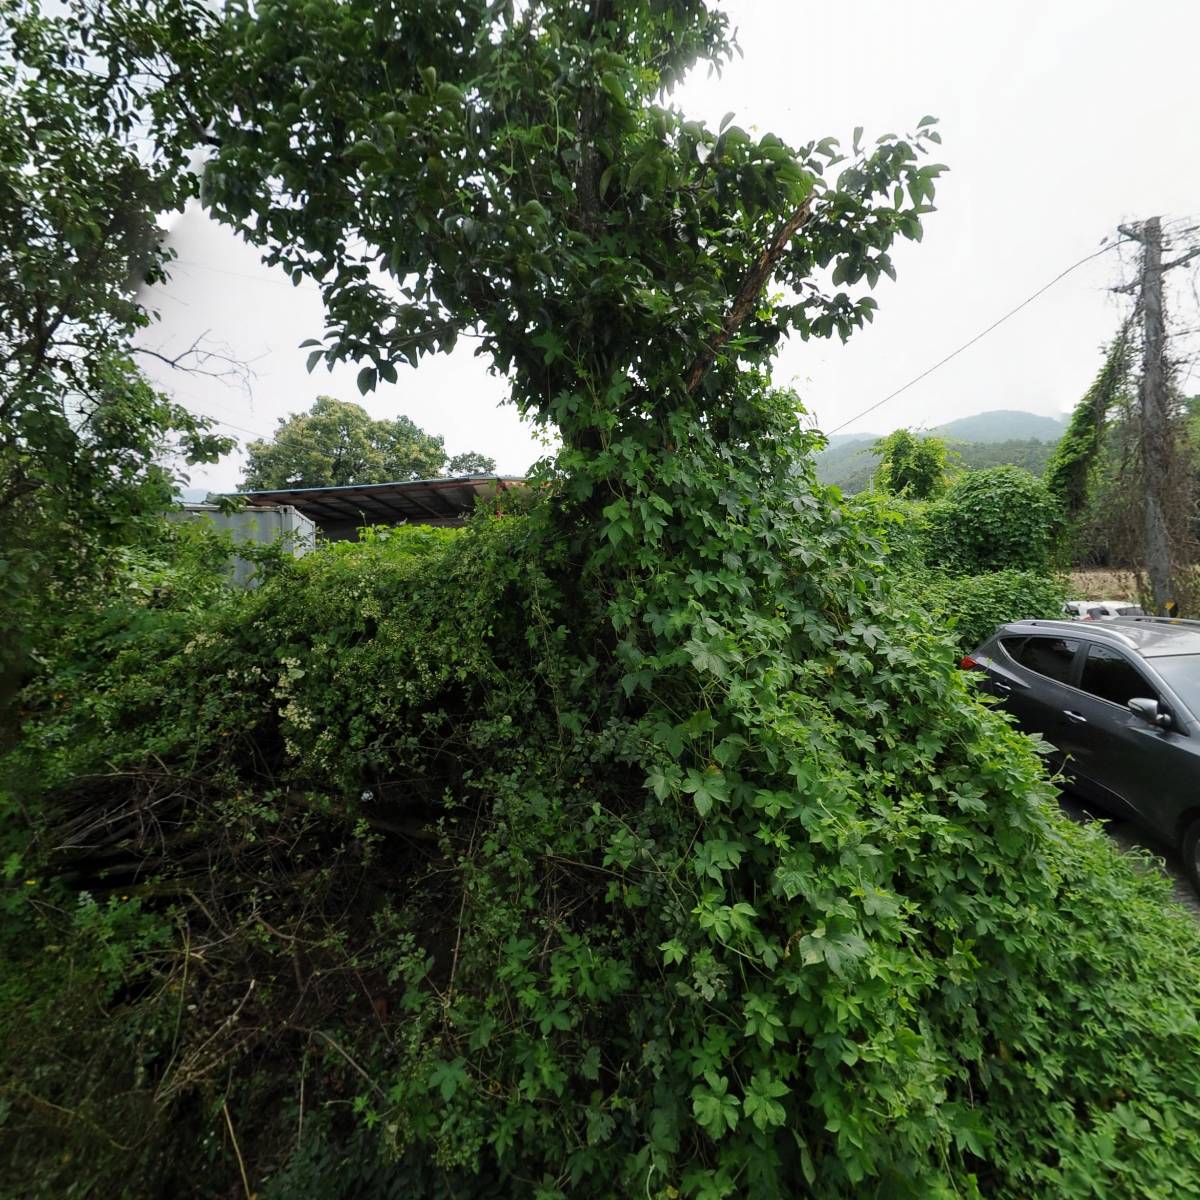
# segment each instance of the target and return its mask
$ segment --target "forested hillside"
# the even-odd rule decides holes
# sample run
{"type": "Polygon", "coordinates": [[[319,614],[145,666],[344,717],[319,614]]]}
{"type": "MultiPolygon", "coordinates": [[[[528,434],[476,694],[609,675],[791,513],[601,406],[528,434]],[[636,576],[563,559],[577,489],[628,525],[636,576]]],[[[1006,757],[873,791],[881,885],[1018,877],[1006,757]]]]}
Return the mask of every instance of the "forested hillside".
{"type": "MultiPolygon", "coordinates": [[[[1064,426],[1060,420],[1020,411],[998,410],[952,421],[929,432],[946,441],[952,452],[951,463],[961,469],[975,470],[998,465],[1020,466],[1040,478],[1064,426]]],[[[872,449],[880,434],[854,434],[832,438],[827,448],[815,455],[817,475],[821,482],[837,485],[847,495],[867,490],[879,459],[872,449]]]]}

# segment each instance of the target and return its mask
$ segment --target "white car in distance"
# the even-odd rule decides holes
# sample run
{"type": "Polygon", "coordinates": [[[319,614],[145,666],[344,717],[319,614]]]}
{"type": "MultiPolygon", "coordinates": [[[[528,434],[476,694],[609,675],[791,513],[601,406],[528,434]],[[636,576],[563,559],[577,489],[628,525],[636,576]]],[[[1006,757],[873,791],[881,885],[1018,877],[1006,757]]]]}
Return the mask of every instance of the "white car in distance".
{"type": "Polygon", "coordinates": [[[1072,620],[1110,620],[1121,617],[1146,615],[1140,606],[1124,600],[1073,600],[1064,602],[1064,612],[1072,620]]]}

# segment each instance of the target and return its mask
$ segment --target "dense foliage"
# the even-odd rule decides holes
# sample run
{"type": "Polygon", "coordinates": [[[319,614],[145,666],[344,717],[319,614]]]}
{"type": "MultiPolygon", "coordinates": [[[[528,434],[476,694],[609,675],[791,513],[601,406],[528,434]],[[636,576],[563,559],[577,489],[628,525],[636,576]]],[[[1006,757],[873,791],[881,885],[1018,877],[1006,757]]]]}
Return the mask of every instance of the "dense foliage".
{"type": "Polygon", "coordinates": [[[894,239],[918,234],[938,168],[922,165],[932,126],[841,155],[831,140],[796,149],[728,123],[714,131],[665,105],[664,90],[699,56],[719,64],[731,48],[725,18],[695,0],[625,4],[259,0],[165,46],[213,144],[204,199],[276,262],[322,282],[328,311],[327,358],[369,358],[379,377],[474,330],[521,408],[560,430],[563,448],[525,493],[526,513],[481,517],[459,536],[409,530],[283,562],[255,592],[186,607],[177,588],[65,629],[53,660],[24,696],[29,732],[6,768],[5,1033],[49,1015],[51,993],[66,995],[56,1039],[4,1037],[9,1172],[49,1194],[230,1193],[331,1196],[726,1197],[1175,1197],[1200,1173],[1198,934],[1150,875],[1116,858],[1099,834],[1061,821],[1032,746],[971,693],[944,634],[888,583],[880,509],[846,506],[815,482],[793,395],[770,388],[766,367],[784,334],[848,336],[873,310],[861,287],[890,272],[894,239]]]}
{"type": "Polygon", "coordinates": [[[1059,507],[1043,482],[1014,466],[1003,466],[965,473],[952,484],[942,499],[929,506],[927,517],[928,562],[962,573],[1007,569],[1044,570],[1049,566],[1061,517],[1059,507]]]}
{"type": "Polygon", "coordinates": [[[1131,349],[1130,327],[1127,323],[1110,345],[1094,382],[1073,410],[1070,421],[1047,466],[1045,480],[1047,488],[1058,501],[1067,521],[1077,521],[1083,515],[1089,498],[1089,488],[1101,458],[1105,432],[1110,413],[1119,403],[1128,384],[1131,349]]]}
{"type": "Polygon", "coordinates": [[[950,464],[950,450],[942,439],[931,436],[919,436],[907,429],[899,429],[873,445],[872,450],[880,459],[873,478],[874,486],[888,494],[919,500],[929,500],[940,496],[945,491],[950,464]]]}
{"type": "Polygon", "coordinates": [[[373,420],[361,406],[320,395],[308,412],[281,418],[273,439],[249,442],[243,487],[250,489],[333,486],[428,478],[446,474],[494,473],[495,461],[474,451],[448,457],[441,436],[428,434],[403,415],[390,419],[373,420]]]}
{"type": "MultiPolygon", "coordinates": [[[[74,904],[25,857],[11,863],[10,950],[22,965],[8,1020],[43,1014],[55,1037],[7,1037],[8,1161],[19,1172],[48,1144],[95,1151],[68,1163],[36,1159],[48,1195],[70,1180],[109,1196],[169,1187],[222,1161],[203,1114],[226,1107],[264,1195],[491,1194],[488,1180],[533,1177],[529,1193],[623,1195],[649,1174],[653,1194],[794,1194],[806,1177],[819,1194],[893,1196],[954,1185],[961,1194],[1170,1196],[1199,1167],[1187,1129],[1196,1118],[1195,927],[1164,907],[1163,886],[1116,861],[1099,834],[1061,823],[1032,752],[1001,718],[973,704],[941,638],[904,601],[890,606],[872,562],[875,528],[817,505],[737,509],[721,544],[788,576],[779,617],[731,604],[717,630],[697,611],[667,670],[680,714],[666,725],[622,669],[580,657],[609,626],[606,603],[583,604],[546,546],[550,510],[483,523],[461,535],[417,529],[329,547],[217,606],[180,608],[186,588],[159,587],[100,626],[80,626],[29,703],[39,713],[23,757],[51,794],[58,868],[95,898],[74,904]],[[725,707],[750,685],[770,721],[723,725],[725,707]],[[822,562],[859,564],[823,585],[788,545],[822,562]],[[858,594],[840,632],[806,616],[858,594]],[[105,980],[62,999],[57,968],[105,980]],[[1078,1012],[1099,1014],[1088,1040],[1066,1038],[1063,1026],[1078,1012]],[[113,1153],[123,1128],[145,1128],[128,1153],[113,1153]],[[344,1106],[349,1099],[374,1136],[364,1142],[344,1106]],[[110,841],[114,818],[141,828],[110,841]],[[115,1049],[128,1036],[141,1048],[132,1060],[115,1049]]],[[[695,563],[673,570],[681,595],[695,563]]]]}
{"type": "Polygon", "coordinates": [[[914,602],[925,605],[930,613],[952,632],[958,653],[966,654],[991,636],[999,625],[1012,621],[1034,618],[1053,619],[1062,617],[1066,590],[1065,581],[1042,572],[1006,569],[971,575],[956,575],[938,572],[920,573],[905,581],[904,587],[912,594],[914,602]]]}
{"type": "Polygon", "coordinates": [[[136,40],[125,46],[130,70],[116,78],[96,71],[89,55],[96,51],[92,22],[82,11],[51,19],[29,0],[0,0],[0,728],[8,694],[28,669],[41,637],[38,620],[47,609],[69,603],[105,569],[107,556],[136,533],[132,527],[169,500],[176,479],[171,464],[214,460],[231,442],[211,434],[209,424],[152,391],[129,359],[129,337],[150,319],[133,298],[139,284],[161,278],[166,253],[159,243],[156,214],[181,206],[187,193],[184,148],[167,142],[151,157],[135,145],[136,115],[150,84],[132,65],[141,55],[136,40]]]}
{"type": "Polygon", "coordinates": [[[938,529],[931,529],[931,519],[940,517],[939,505],[871,495],[856,498],[851,504],[879,526],[883,543],[885,567],[896,594],[949,632],[952,640],[946,651],[957,658],[980,645],[1001,624],[1020,619],[1062,617],[1068,579],[1050,571],[1045,563],[1038,569],[1014,569],[1004,565],[1002,547],[999,559],[976,555],[962,566],[956,561],[946,564],[938,553],[938,529]]]}

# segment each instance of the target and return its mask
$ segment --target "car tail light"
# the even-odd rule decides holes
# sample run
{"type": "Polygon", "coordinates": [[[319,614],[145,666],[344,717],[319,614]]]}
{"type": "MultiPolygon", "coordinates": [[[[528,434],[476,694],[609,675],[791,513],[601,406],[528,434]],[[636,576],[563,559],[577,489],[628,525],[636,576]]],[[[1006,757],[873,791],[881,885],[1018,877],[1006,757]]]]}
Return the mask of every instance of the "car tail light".
{"type": "Polygon", "coordinates": [[[981,664],[975,659],[969,655],[960,658],[959,667],[965,670],[981,668],[981,664]]]}

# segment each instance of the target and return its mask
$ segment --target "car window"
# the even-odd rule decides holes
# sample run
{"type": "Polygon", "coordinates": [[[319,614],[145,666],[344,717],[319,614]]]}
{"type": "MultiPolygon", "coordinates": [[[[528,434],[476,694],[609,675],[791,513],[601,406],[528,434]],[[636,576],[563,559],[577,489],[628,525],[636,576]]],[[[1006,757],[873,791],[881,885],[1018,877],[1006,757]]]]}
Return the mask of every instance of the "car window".
{"type": "Polygon", "coordinates": [[[1023,637],[1006,637],[1000,639],[1000,644],[1008,655],[1016,661],[1020,661],[1019,656],[1020,650],[1026,639],[1023,637]]]}
{"type": "Polygon", "coordinates": [[[1153,658],[1154,667],[1194,716],[1200,716],[1200,655],[1172,655],[1153,658]]]}
{"type": "Polygon", "coordinates": [[[1108,610],[1102,606],[1088,608],[1088,616],[1093,619],[1101,619],[1108,615],[1108,610]]]}
{"type": "Polygon", "coordinates": [[[1125,707],[1131,699],[1142,698],[1159,699],[1158,694],[1141,673],[1119,651],[1103,645],[1091,645],[1088,650],[1080,682],[1081,689],[1107,701],[1125,707]]]}
{"type": "Polygon", "coordinates": [[[1079,643],[1077,639],[1031,636],[1014,654],[1014,658],[1025,667],[1040,674],[1061,682],[1067,681],[1074,656],[1079,643]]]}
{"type": "Polygon", "coordinates": [[[1135,605],[1129,605],[1117,608],[1117,614],[1120,616],[1138,616],[1145,615],[1143,608],[1135,605]]]}

